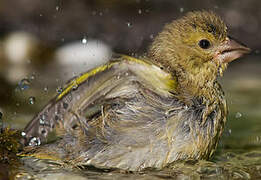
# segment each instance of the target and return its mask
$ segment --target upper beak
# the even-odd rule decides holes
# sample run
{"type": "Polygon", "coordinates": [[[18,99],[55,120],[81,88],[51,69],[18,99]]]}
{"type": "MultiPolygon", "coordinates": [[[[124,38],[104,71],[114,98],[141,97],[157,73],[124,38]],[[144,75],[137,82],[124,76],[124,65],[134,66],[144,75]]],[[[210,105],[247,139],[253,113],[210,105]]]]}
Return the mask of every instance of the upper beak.
{"type": "Polygon", "coordinates": [[[241,43],[237,41],[230,37],[227,37],[224,43],[221,44],[218,48],[217,53],[215,59],[216,59],[223,63],[227,63],[232,61],[242,56],[251,52],[251,49],[247,47],[241,43]]]}

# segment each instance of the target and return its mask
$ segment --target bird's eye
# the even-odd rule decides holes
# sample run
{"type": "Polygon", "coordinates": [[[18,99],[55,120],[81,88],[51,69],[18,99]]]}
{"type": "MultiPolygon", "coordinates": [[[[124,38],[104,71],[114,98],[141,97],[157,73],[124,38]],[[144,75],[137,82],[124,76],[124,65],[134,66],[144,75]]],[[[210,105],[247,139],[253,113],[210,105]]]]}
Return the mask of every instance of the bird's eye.
{"type": "Polygon", "coordinates": [[[205,39],[203,39],[199,41],[198,45],[202,48],[204,49],[208,49],[210,46],[211,45],[209,41],[205,39]]]}

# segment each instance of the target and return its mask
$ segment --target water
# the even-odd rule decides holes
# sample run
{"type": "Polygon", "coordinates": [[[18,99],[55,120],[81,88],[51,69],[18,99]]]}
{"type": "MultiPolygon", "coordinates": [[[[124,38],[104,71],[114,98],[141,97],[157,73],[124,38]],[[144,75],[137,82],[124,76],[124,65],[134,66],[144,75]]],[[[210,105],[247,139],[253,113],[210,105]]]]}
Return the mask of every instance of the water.
{"type": "Polygon", "coordinates": [[[30,83],[29,79],[25,78],[21,80],[18,84],[18,88],[22,91],[23,91],[29,88],[30,87],[30,83]]]}
{"type": "Polygon", "coordinates": [[[132,27],[132,23],[130,22],[125,23],[127,24],[128,28],[131,28],[132,27]]]}
{"type": "Polygon", "coordinates": [[[29,99],[29,104],[33,105],[34,103],[35,105],[36,98],[32,96],[30,97],[29,97],[28,101],[29,99]]]}
{"type": "Polygon", "coordinates": [[[81,40],[82,44],[86,44],[87,42],[87,38],[85,37],[81,40]]]}

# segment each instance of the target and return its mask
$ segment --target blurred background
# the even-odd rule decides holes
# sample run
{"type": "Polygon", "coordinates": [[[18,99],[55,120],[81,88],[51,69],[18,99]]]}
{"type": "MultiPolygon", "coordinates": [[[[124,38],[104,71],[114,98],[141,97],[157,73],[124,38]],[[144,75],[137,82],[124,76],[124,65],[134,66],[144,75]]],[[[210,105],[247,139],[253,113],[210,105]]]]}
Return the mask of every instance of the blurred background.
{"type": "MultiPolygon", "coordinates": [[[[261,150],[261,53],[261,1],[257,0],[218,0],[203,0],[199,1],[185,0],[181,1],[175,0],[109,0],[44,0],[7,0],[0,0],[0,117],[4,122],[5,126],[22,129],[25,125],[60,89],[65,82],[79,74],[105,62],[110,58],[112,52],[134,55],[143,55],[154,38],[164,25],[192,10],[210,10],[215,12],[223,18],[229,27],[229,34],[253,49],[253,53],[230,64],[229,68],[221,79],[228,101],[230,113],[226,130],[220,146],[219,152],[229,151],[246,153],[253,150],[261,150]]],[[[261,177],[261,163],[259,170],[261,177]]],[[[218,160],[221,156],[216,156],[218,160]]]]}

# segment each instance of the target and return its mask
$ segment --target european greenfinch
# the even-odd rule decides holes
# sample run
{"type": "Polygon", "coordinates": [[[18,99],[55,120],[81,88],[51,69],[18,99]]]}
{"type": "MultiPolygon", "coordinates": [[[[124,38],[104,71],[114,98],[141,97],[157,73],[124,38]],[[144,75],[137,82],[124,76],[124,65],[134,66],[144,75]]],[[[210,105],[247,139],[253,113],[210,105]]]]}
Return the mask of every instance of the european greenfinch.
{"type": "Polygon", "coordinates": [[[226,122],[227,112],[227,106],[223,91],[216,78],[222,75],[229,62],[249,52],[250,49],[230,38],[227,34],[227,28],[221,18],[212,12],[201,11],[187,13],[189,14],[166,25],[161,33],[157,36],[145,55],[139,58],[122,55],[115,55],[110,62],[83,74],[69,82],[64,88],[25,128],[23,134],[24,138],[23,143],[32,147],[23,154],[37,158],[58,160],[65,161],[77,166],[93,166],[99,168],[117,168],[132,171],[138,171],[147,168],[153,168],[160,169],[176,161],[187,160],[207,159],[212,155],[216,148],[226,122]]]}

